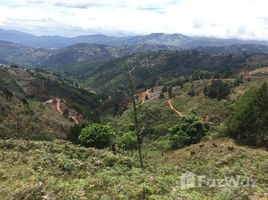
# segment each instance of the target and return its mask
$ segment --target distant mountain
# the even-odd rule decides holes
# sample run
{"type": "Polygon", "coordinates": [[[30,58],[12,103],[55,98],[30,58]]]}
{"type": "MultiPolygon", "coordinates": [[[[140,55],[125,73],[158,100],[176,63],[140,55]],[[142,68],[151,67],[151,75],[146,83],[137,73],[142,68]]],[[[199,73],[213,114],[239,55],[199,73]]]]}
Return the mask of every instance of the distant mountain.
{"type": "Polygon", "coordinates": [[[242,55],[261,54],[268,54],[268,47],[263,45],[251,44],[246,44],[244,45],[239,45],[221,46],[220,47],[214,46],[208,46],[206,47],[202,46],[195,48],[196,50],[214,55],[224,54],[226,55],[231,54],[238,55],[242,55]]]}
{"type": "Polygon", "coordinates": [[[101,34],[80,36],[69,38],[58,36],[34,36],[34,35],[17,31],[13,31],[0,29],[0,40],[5,41],[11,42],[34,47],[39,48],[58,48],[65,47],[80,43],[97,44],[118,46],[127,45],[140,45],[144,44],[159,45],[170,45],[182,48],[189,48],[201,46],[223,46],[237,44],[257,44],[268,45],[268,41],[249,40],[229,39],[224,39],[204,37],[191,37],[180,34],[173,34],[155,33],[147,35],[130,36],[120,37],[107,36],[101,34]]]}
{"type": "Polygon", "coordinates": [[[14,64],[31,67],[43,67],[56,69],[67,68],[67,67],[75,64],[90,63],[102,62],[139,52],[143,52],[165,50],[176,50],[179,49],[173,46],[159,45],[155,45],[145,44],[129,46],[112,46],[96,44],[85,44],[87,43],[73,45],[68,47],[62,48],[50,49],[52,48],[35,48],[15,43],[0,41],[0,57],[4,62],[4,63],[8,62],[14,64]]]}

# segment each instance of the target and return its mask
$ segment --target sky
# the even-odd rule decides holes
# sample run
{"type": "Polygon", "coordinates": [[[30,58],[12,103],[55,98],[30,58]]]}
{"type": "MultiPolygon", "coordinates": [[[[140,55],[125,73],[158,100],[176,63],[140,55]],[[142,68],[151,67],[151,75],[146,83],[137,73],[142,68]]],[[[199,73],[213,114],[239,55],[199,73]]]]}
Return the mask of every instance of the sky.
{"type": "Polygon", "coordinates": [[[12,30],[17,30],[39,35],[59,35],[69,37],[80,35],[102,34],[113,35],[133,35],[155,33],[179,33],[191,36],[204,36],[224,38],[231,38],[268,40],[268,0],[0,0],[0,28],[12,30]]]}

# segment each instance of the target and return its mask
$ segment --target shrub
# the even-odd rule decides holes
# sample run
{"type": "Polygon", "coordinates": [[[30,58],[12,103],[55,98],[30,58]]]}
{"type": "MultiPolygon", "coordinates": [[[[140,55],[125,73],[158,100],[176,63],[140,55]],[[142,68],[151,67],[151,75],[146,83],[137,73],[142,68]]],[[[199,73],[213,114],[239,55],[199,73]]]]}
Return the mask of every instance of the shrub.
{"type": "Polygon", "coordinates": [[[51,132],[43,131],[45,132],[41,132],[41,133],[38,137],[37,139],[43,141],[51,141],[55,139],[55,135],[51,132]]]}
{"type": "Polygon", "coordinates": [[[93,124],[91,124],[82,129],[79,139],[81,142],[81,144],[87,147],[104,148],[109,147],[112,143],[112,139],[114,135],[115,131],[114,130],[111,126],[107,125],[103,125],[95,123],[93,124]]]}
{"type": "Polygon", "coordinates": [[[169,130],[169,136],[171,144],[171,148],[175,149],[176,148],[181,148],[181,147],[199,142],[202,138],[204,136],[205,136],[209,129],[208,124],[207,124],[200,118],[193,114],[182,118],[182,120],[180,124],[174,126],[170,129],[169,130]]]}

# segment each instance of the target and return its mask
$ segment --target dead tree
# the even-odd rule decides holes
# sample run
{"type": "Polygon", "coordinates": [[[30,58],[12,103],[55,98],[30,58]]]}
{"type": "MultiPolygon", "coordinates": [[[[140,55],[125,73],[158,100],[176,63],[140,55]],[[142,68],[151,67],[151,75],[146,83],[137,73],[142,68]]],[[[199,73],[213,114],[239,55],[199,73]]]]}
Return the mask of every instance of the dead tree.
{"type": "Polygon", "coordinates": [[[139,156],[140,164],[140,165],[143,170],[144,167],[143,160],[141,148],[142,144],[142,139],[141,137],[142,131],[139,130],[139,126],[137,116],[137,110],[136,103],[135,99],[133,86],[132,79],[131,71],[128,65],[128,72],[129,78],[130,90],[132,102],[133,105],[134,119],[135,130],[137,138],[137,147],[139,156]]]}

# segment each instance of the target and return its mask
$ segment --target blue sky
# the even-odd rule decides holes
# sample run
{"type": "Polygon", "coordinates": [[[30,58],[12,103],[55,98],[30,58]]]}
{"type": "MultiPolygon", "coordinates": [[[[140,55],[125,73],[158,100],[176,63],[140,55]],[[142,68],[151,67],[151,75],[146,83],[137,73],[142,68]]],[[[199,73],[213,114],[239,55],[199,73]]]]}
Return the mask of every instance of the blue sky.
{"type": "Polygon", "coordinates": [[[39,35],[54,35],[73,36],[85,34],[92,34],[101,33],[111,35],[124,35],[145,34],[158,32],[173,33],[178,33],[195,36],[211,36],[223,38],[264,39],[268,40],[268,0],[0,0],[0,27],[6,29],[13,29],[27,32],[39,35]]]}

